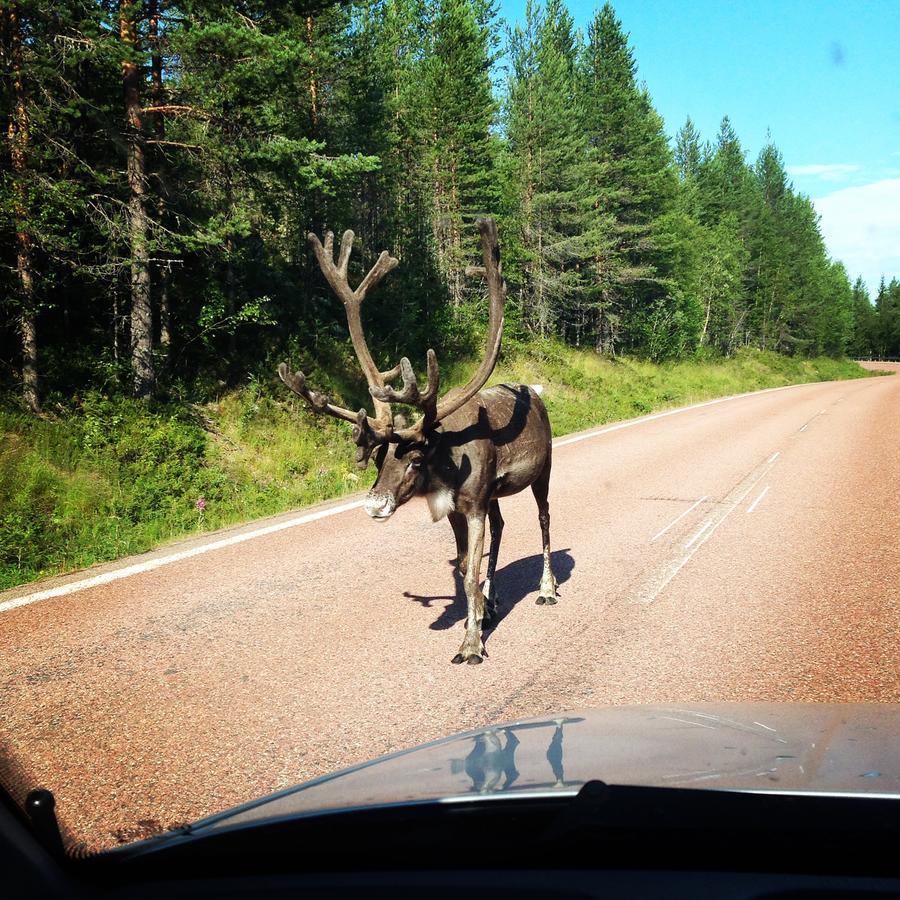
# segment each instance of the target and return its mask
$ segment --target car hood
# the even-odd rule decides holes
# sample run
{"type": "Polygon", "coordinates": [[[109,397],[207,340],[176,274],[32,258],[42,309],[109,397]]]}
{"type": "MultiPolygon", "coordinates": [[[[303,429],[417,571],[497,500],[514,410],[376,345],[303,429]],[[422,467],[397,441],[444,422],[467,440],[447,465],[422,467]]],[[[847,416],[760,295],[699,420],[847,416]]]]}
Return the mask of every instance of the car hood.
{"type": "Polygon", "coordinates": [[[192,833],[275,818],[362,807],[432,801],[455,802],[485,798],[575,793],[586,780],[598,779],[614,784],[757,791],[900,795],[900,705],[870,704],[835,705],[738,703],[665,706],[630,706],[580,711],[489,726],[386,756],[325,776],[199,822],[189,829],[192,833]]]}

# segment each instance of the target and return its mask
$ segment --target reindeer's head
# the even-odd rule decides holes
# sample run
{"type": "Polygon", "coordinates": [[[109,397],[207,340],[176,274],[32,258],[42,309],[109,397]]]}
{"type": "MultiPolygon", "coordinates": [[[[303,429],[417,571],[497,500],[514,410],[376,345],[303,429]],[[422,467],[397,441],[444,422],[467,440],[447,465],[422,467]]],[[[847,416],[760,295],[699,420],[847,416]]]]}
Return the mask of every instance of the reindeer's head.
{"type": "Polygon", "coordinates": [[[429,478],[429,465],[438,444],[433,440],[430,446],[427,441],[414,441],[409,442],[387,443],[378,448],[375,454],[375,462],[378,469],[378,478],[366,498],[365,509],[369,516],[377,520],[384,520],[391,516],[396,509],[413,497],[422,493],[427,489],[429,478]]]}
{"type": "Polygon", "coordinates": [[[433,464],[440,447],[440,423],[470,400],[484,385],[496,364],[502,332],[505,288],[500,269],[496,226],[492,219],[480,219],[477,224],[480,229],[484,266],[467,268],[468,275],[478,274],[486,278],[490,299],[490,313],[486,354],[478,370],[464,387],[438,400],[439,371],[435,352],[429,348],[426,360],[427,386],[421,391],[410,361],[405,357],[392,369],[382,372],[375,364],[367,347],[360,318],[360,306],[367,293],[399,263],[384,250],[356,290],[349,288],[347,270],[354,237],[353,231],[346,231],[342,237],[337,265],[333,257],[334,235],[327,231],[324,245],[311,233],[309,239],[323,274],[344,304],[353,346],[368,383],[375,407],[374,418],[364,408],[355,413],[332,404],[327,397],[308,388],[302,372],[291,373],[286,363],[281,363],[278,372],[284,383],[309,403],[315,411],[352,422],[357,465],[364,469],[374,452],[378,476],[366,500],[365,511],[375,519],[386,519],[401,505],[427,489],[433,464]],[[399,403],[418,408],[422,414],[414,424],[407,427],[401,416],[393,416],[390,403],[399,403]],[[399,390],[389,385],[399,376],[404,384],[399,390]]]}

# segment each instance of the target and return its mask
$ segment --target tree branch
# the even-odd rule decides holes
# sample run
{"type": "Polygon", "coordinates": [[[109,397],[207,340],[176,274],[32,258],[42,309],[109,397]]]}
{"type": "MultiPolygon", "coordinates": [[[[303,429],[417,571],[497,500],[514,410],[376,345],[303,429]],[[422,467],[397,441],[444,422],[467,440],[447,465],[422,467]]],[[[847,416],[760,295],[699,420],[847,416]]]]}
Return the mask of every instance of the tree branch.
{"type": "Polygon", "coordinates": [[[147,139],[143,142],[148,145],[156,145],[177,147],[187,149],[200,150],[204,149],[200,145],[190,144],[181,142],[162,139],[147,139]]]}

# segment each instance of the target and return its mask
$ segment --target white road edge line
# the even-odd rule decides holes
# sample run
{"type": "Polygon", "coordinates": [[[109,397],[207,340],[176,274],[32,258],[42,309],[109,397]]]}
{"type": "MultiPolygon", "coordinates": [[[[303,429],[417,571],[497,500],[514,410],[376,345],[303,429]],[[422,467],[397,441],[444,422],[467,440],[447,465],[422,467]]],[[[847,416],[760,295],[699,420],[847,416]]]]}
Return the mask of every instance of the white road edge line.
{"type": "Polygon", "coordinates": [[[652,536],[650,543],[654,542],[663,535],[682,519],[708,498],[708,495],[704,495],[667,525],[653,537],[652,536]]]}
{"type": "Polygon", "coordinates": [[[770,485],[767,485],[752,503],[749,507],[746,512],[749,514],[753,512],[756,507],[767,493],[770,489],[770,485]]]}
{"type": "MultiPolygon", "coordinates": [[[[301,516],[276,524],[198,546],[188,550],[107,572],[100,575],[29,594],[0,603],[0,614],[36,602],[66,595],[146,572],[208,552],[237,544],[361,507],[365,501],[359,500],[301,516]]],[[[800,384],[789,385],[732,395],[637,418],[571,437],[558,439],[552,443],[555,448],[596,437],[608,433],[713,405],[754,396],[822,383],[820,381],[800,384]]]]}
{"type": "Polygon", "coordinates": [[[271,534],[361,507],[365,501],[358,500],[311,513],[258,529],[208,543],[183,551],[107,572],[90,578],[77,581],[54,588],[37,592],[0,603],[0,612],[6,612],[42,600],[63,596],[82,590],[103,585],[127,577],[148,572],[169,564],[187,559],[211,551],[235,545],[257,537],[271,534]]]}
{"type": "Polygon", "coordinates": [[[774,463],[774,462],[780,455],[780,451],[776,451],[767,461],[769,464],[774,463]]]}

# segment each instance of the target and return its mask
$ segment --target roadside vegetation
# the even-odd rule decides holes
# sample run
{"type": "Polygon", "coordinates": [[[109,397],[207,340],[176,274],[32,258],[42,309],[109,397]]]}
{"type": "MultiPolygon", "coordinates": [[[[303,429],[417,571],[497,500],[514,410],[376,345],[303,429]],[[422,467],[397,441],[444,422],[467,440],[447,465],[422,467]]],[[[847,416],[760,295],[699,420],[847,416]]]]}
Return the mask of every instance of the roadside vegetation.
{"type": "MultiPolygon", "coordinates": [[[[177,398],[150,403],[93,391],[38,417],[24,411],[19,401],[0,405],[0,589],[149,549],[165,541],[287,510],[368,487],[374,467],[362,472],[355,468],[348,426],[326,418],[316,418],[275,379],[256,380],[200,403],[177,398]]],[[[747,349],[728,359],[715,358],[658,364],[636,358],[609,359],[553,341],[510,342],[492,381],[510,380],[541,383],[556,435],[703,399],[794,383],[869,375],[853,363],[827,358],[804,359],[747,349]]],[[[318,382],[346,401],[359,401],[360,385],[322,374],[318,382]]],[[[472,362],[444,366],[448,383],[464,381],[472,362]]]]}

